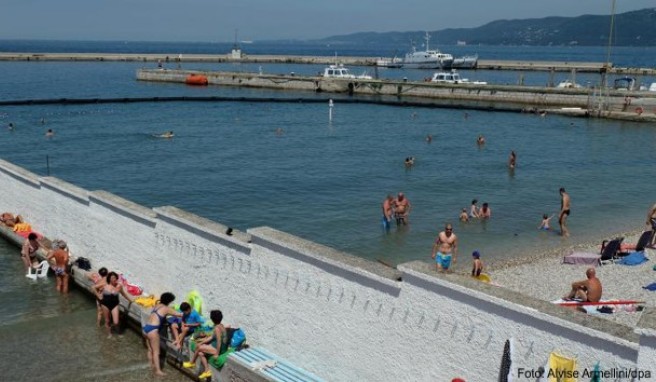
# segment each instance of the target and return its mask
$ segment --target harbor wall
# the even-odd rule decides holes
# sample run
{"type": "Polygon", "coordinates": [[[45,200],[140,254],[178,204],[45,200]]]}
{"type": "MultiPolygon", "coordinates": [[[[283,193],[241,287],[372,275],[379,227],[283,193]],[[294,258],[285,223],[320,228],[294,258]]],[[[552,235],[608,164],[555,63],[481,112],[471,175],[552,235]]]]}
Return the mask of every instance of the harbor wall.
{"type": "Polygon", "coordinates": [[[592,367],[598,360],[603,370],[641,367],[656,373],[653,335],[656,324],[648,319],[639,321],[643,327],[638,330],[535,300],[508,290],[454,275],[438,275],[431,264],[416,261],[399,265],[398,269],[392,269],[264,226],[226,235],[226,226],[170,206],[146,208],[104,191],[88,191],[52,177],[41,177],[0,159],[0,182],[3,186],[0,209],[20,214],[38,231],[50,238],[62,238],[67,241],[73,255],[88,257],[96,268],[102,266],[123,272],[130,281],[142,285],[147,293],[175,292],[179,303],[190,290],[197,289],[205,300],[205,310],[219,308],[224,312],[226,323],[240,326],[246,331],[250,344],[262,347],[329,381],[435,381],[461,377],[468,381],[493,381],[498,379],[505,341],[513,339],[513,371],[523,368],[533,370],[545,365],[550,352],[555,351],[576,358],[579,370],[592,367]]]}
{"type": "Polygon", "coordinates": [[[551,108],[578,108],[586,110],[600,109],[606,112],[629,112],[636,120],[653,119],[656,114],[656,93],[647,91],[637,91],[631,92],[608,90],[600,98],[599,89],[587,88],[546,88],[542,87],[467,83],[453,84],[395,80],[326,78],[321,76],[278,75],[236,72],[198,71],[158,69],[139,69],[136,74],[137,80],[144,81],[185,83],[186,78],[192,74],[206,75],[209,85],[334,93],[342,93],[372,97],[390,97],[408,99],[413,98],[436,102],[442,104],[447,103],[464,106],[470,105],[480,108],[513,108],[518,111],[524,108],[546,109],[551,108]],[[631,105],[626,104],[627,96],[632,96],[631,105]],[[639,107],[642,109],[640,114],[632,112],[639,107]]]}

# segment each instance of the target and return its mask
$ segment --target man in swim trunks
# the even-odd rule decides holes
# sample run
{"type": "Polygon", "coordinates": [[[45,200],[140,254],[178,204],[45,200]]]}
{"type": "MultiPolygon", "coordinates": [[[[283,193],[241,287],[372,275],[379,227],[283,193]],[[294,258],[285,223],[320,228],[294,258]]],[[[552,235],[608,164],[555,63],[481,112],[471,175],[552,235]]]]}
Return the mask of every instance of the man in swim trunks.
{"type": "Polygon", "coordinates": [[[588,268],[586,272],[586,280],[579,281],[572,283],[570,293],[562,298],[565,300],[571,300],[575,298],[579,299],[584,302],[599,302],[602,295],[602,285],[600,281],[596,276],[595,268],[588,268]]]}
{"type": "Polygon", "coordinates": [[[45,259],[49,261],[54,258],[56,264],[51,268],[54,270],[56,278],[56,287],[57,291],[64,293],[68,293],[68,289],[69,277],[67,268],[69,259],[69,254],[66,248],[66,243],[63,241],[58,241],[58,248],[51,251],[45,259]]]}
{"type": "Polygon", "coordinates": [[[399,192],[397,197],[393,203],[393,207],[395,215],[397,225],[403,224],[407,226],[409,213],[411,209],[411,205],[409,201],[402,192],[399,192]]]}
{"type": "Polygon", "coordinates": [[[38,236],[34,233],[30,233],[24,243],[21,250],[21,257],[24,263],[26,270],[28,270],[32,265],[32,263],[36,261],[36,253],[40,246],[38,240],[38,236]]]}
{"type": "Polygon", "coordinates": [[[440,232],[433,246],[431,257],[436,260],[436,271],[441,272],[448,271],[451,263],[455,264],[457,256],[457,247],[458,241],[457,237],[453,232],[452,224],[446,223],[444,231],[440,232]]]}
{"type": "Polygon", "coordinates": [[[382,204],[382,208],[383,218],[385,222],[385,228],[389,228],[390,227],[393,211],[393,207],[394,199],[392,195],[388,194],[386,198],[383,202],[382,204]]]}
{"type": "Polygon", "coordinates": [[[567,218],[570,214],[570,196],[566,193],[565,189],[561,187],[559,191],[561,196],[561,208],[559,216],[559,223],[561,231],[561,236],[569,236],[569,232],[566,226],[566,222],[567,218]]]}

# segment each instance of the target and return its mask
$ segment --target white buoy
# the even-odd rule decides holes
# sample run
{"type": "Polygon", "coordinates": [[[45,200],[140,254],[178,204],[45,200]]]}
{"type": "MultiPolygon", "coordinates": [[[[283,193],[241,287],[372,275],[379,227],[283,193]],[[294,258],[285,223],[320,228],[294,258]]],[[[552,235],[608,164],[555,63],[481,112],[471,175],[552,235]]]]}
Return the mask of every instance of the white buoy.
{"type": "Polygon", "coordinates": [[[329,121],[332,122],[332,117],[334,104],[332,99],[329,99],[329,121]]]}

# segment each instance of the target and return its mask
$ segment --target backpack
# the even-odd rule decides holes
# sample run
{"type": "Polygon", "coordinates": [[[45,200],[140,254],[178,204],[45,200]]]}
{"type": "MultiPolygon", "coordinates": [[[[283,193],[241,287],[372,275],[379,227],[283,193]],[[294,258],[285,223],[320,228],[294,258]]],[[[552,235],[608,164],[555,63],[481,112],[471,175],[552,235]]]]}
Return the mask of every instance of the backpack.
{"type": "Polygon", "coordinates": [[[74,262],[75,265],[79,268],[83,270],[87,271],[91,270],[91,264],[89,259],[82,257],[78,257],[74,262]]]}

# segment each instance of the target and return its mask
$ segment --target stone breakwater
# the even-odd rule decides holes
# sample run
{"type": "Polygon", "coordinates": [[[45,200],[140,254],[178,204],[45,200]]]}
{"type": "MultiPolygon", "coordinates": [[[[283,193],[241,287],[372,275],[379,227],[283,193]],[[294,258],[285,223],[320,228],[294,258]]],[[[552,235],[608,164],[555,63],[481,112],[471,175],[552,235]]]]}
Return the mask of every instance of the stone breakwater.
{"type": "MultiPolygon", "coordinates": [[[[339,93],[370,97],[388,97],[387,99],[405,100],[419,103],[488,110],[525,111],[545,111],[579,117],[592,117],[628,120],[642,122],[656,122],[656,92],[638,91],[631,92],[611,90],[605,90],[602,95],[597,88],[549,88],[541,87],[466,83],[456,84],[436,83],[421,81],[365,79],[358,78],[346,79],[315,76],[278,75],[236,72],[200,71],[157,69],[139,69],[136,75],[137,80],[144,81],[185,83],[190,75],[205,76],[209,85],[300,91],[339,93]],[[631,96],[631,103],[627,103],[627,96],[631,96]]],[[[383,102],[386,98],[373,98],[383,102]]]]}
{"type": "MultiPolygon", "coordinates": [[[[0,54],[0,61],[95,61],[156,62],[160,61],[164,63],[193,62],[220,63],[230,62],[253,63],[304,64],[319,64],[326,65],[335,63],[335,56],[281,55],[258,55],[244,54],[236,57],[231,54],[187,54],[181,55],[177,53],[156,53],[152,54],[138,53],[56,53],[5,52],[0,54]]],[[[600,73],[603,69],[609,73],[652,76],[656,75],[656,68],[617,68],[602,62],[550,61],[498,60],[491,60],[479,59],[476,69],[493,70],[546,71],[600,73]]],[[[380,57],[340,56],[337,60],[343,65],[370,66],[375,66],[380,57]]]]}
{"type": "Polygon", "coordinates": [[[488,381],[498,379],[505,342],[512,338],[514,343],[513,369],[535,369],[545,364],[550,353],[555,351],[576,358],[579,370],[590,369],[599,361],[604,369],[625,369],[656,370],[656,312],[649,306],[634,327],[565,309],[513,290],[484,283],[454,274],[436,274],[433,264],[417,261],[402,264],[393,269],[266,227],[258,227],[227,235],[225,226],[170,206],[151,208],[139,205],[104,191],[89,191],[53,177],[41,177],[5,161],[0,161],[0,183],[3,187],[0,209],[21,214],[34,228],[48,237],[65,238],[75,255],[89,258],[93,264],[123,271],[128,279],[154,294],[169,290],[182,297],[195,288],[202,294],[206,307],[220,307],[226,314],[225,321],[245,329],[251,345],[262,347],[320,377],[334,381],[424,381],[447,380],[457,377],[470,381],[488,381]]]}

